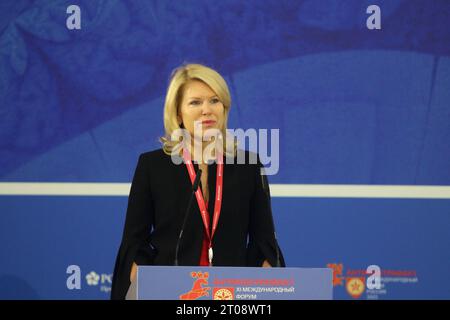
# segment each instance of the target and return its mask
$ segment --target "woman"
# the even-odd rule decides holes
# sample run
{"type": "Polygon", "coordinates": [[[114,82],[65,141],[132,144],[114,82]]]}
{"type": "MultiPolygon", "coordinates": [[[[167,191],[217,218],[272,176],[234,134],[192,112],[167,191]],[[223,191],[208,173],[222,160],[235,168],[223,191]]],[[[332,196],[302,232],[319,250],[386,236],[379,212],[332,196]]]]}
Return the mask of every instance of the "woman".
{"type": "Polygon", "coordinates": [[[111,297],[115,299],[123,299],[139,265],[173,265],[178,261],[177,265],[226,266],[285,266],[283,257],[276,241],[270,205],[270,196],[265,176],[260,175],[262,166],[258,159],[256,164],[249,163],[250,153],[235,149],[234,139],[224,139],[231,102],[229,91],[224,79],[214,70],[200,64],[187,64],[175,70],[172,75],[165,100],[164,115],[165,136],[161,140],[164,148],[141,154],[134,175],[130,192],[123,236],[115,264],[111,297]],[[189,207],[194,182],[199,170],[201,170],[199,187],[189,207]],[[241,164],[236,161],[239,152],[245,153],[245,163],[241,164]],[[180,132],[185,133],[181,143],[174,135],[180,132]],[[210,132],[220,133],[211,137],[210,132]],[[179,239],[180,229],[184,235],[179,239]]]}

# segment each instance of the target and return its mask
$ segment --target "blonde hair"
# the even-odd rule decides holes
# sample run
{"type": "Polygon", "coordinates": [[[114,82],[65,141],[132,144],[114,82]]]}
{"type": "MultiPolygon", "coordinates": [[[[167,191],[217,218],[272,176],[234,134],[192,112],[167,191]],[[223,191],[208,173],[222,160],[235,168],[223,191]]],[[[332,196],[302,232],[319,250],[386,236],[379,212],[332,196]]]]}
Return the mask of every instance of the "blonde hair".
{"type": "MultiPolygon", "coordinates": [[[[216,94],[224,107],[224,117],[223,128],[220,128],[224,140],[224,144],[226,144],[227,135],[226,134],[228,115],[231,105],[231,98],[227,84],[221,75],[213,69],[200,64],[185,64],[175,69],[172,73],[165,100],[164,111],[164,121],[165,135],[159,139],[163,145],[163,149],[166,154],[170,155],[179,141],[172,141],[171,136],[174,131],[181,128],[178,122],[177,117],[183,96],[184,86],[191,80],[197,80],[201,81],[210,87],[216,94]]],[[[236,142],[233,140],[233,149],[231,152],[224,146],[225,153],[229,156],[234,156],[236,149],[236,142]]]]}

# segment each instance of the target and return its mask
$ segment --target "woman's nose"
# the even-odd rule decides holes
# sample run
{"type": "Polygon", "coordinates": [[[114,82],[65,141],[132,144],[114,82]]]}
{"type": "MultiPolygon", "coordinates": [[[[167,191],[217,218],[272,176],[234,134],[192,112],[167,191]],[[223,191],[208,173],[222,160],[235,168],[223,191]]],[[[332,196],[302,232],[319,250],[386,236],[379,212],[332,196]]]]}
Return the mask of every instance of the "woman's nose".
{"type": "Polygon", "coordinates": [[[204,103],[202,105],[202,114],[210,114],[211,112],[211,106],[209,101],[204,101],[204,103]]]}

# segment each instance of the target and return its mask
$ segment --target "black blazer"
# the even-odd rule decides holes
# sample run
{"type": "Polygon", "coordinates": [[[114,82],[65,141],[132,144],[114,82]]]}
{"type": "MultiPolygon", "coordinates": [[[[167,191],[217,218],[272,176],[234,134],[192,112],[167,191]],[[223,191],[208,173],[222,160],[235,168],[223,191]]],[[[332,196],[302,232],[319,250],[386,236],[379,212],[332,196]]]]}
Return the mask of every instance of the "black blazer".
{"type": "MultiPolygon", "coordinates": [[[[174,164],[170,156],[165,154],[161,148],[154,151],[141,154],[135,172],[130,191],[122,241],[116,259],[113,277],[111,299],[124,299],[130,283],[129,279],[133,260],[139,265],[173,265],[177,240],[192,190],[192,186],[185,164],[178,158],[181,164],[174,164]]],[[[234,165],[227,162],[231,159],[225,159],[223,178],[223,195],[220,219],[213,239],[214,259],[212,263],[216,266],[260,266],[266,258],[272,266],[276,266],[277,254],[270,204],[270,197],[266,177],[260,174],[261,163],[257,157],[257,164],[249,164],[250,153],[246,151],[238,151],[245,154],[247,164],[236,164],[238,158],[234,157],[234,165]]],[[[197,201],[194,196],[178,253],[179,265],[198,266],[200,258],[204,229],[197,201]]],[[[216,180],[216,162],[208,165],[208,176],[209,198],[208,211],[212,217],[215,196],[216,180]]],[[[280,248],[278,254],[281,266],[286,266],[280,248]]],[[[195,162],[194,167],[198,171],[198,166],[195,162]]]]}

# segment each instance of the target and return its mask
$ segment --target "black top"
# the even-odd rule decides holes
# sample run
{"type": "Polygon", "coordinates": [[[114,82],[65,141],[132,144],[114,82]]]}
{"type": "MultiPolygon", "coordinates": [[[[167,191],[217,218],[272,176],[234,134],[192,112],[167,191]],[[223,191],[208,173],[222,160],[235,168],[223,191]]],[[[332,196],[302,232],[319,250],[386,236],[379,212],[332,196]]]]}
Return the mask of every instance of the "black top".
{"type": "MultiPolygon", "coordinates": [[[[131,187],[122,240],[116,260],[113,277],[111,299],[124,299],[130,283],[130,274],[133,261],[140,265],[174,265],[175,249],[180,230],[192,191],[192,186],[186,166],[179,157],[179,164],[174,164],[170,156],[165,154],[162,149],[140,154],[131,187]]],[[[245,151],[246,164],[236,164],[238,158],[234,158],[234,165],[227,162],[231,159],[226,159],[223,172],[223,189],[221,214],[213,240],[214,257],[213,266],[260,266],[266,258],[272,266],[276,266],[277,254],[270,203],[270,195],[266,177],[260,174],[261,163],[257,157],[257,164],[249,164],[249,152],[245,151]]],[[[188,266],[198,266],[201,252],[204,228],[196,198],[194,196],[179,248],[178,259],[179,265],[188,266]]],[[[216,163],[208,164],[208,176],[209,198],[208,211],[212,217],[214,204],[216,183],[216,163]]],[[[280,266],[286,266],[280,249],[279,251],[280,266]]],[[[198,164],[194,163],[195,170],[198,171],[198,164]]]]}

